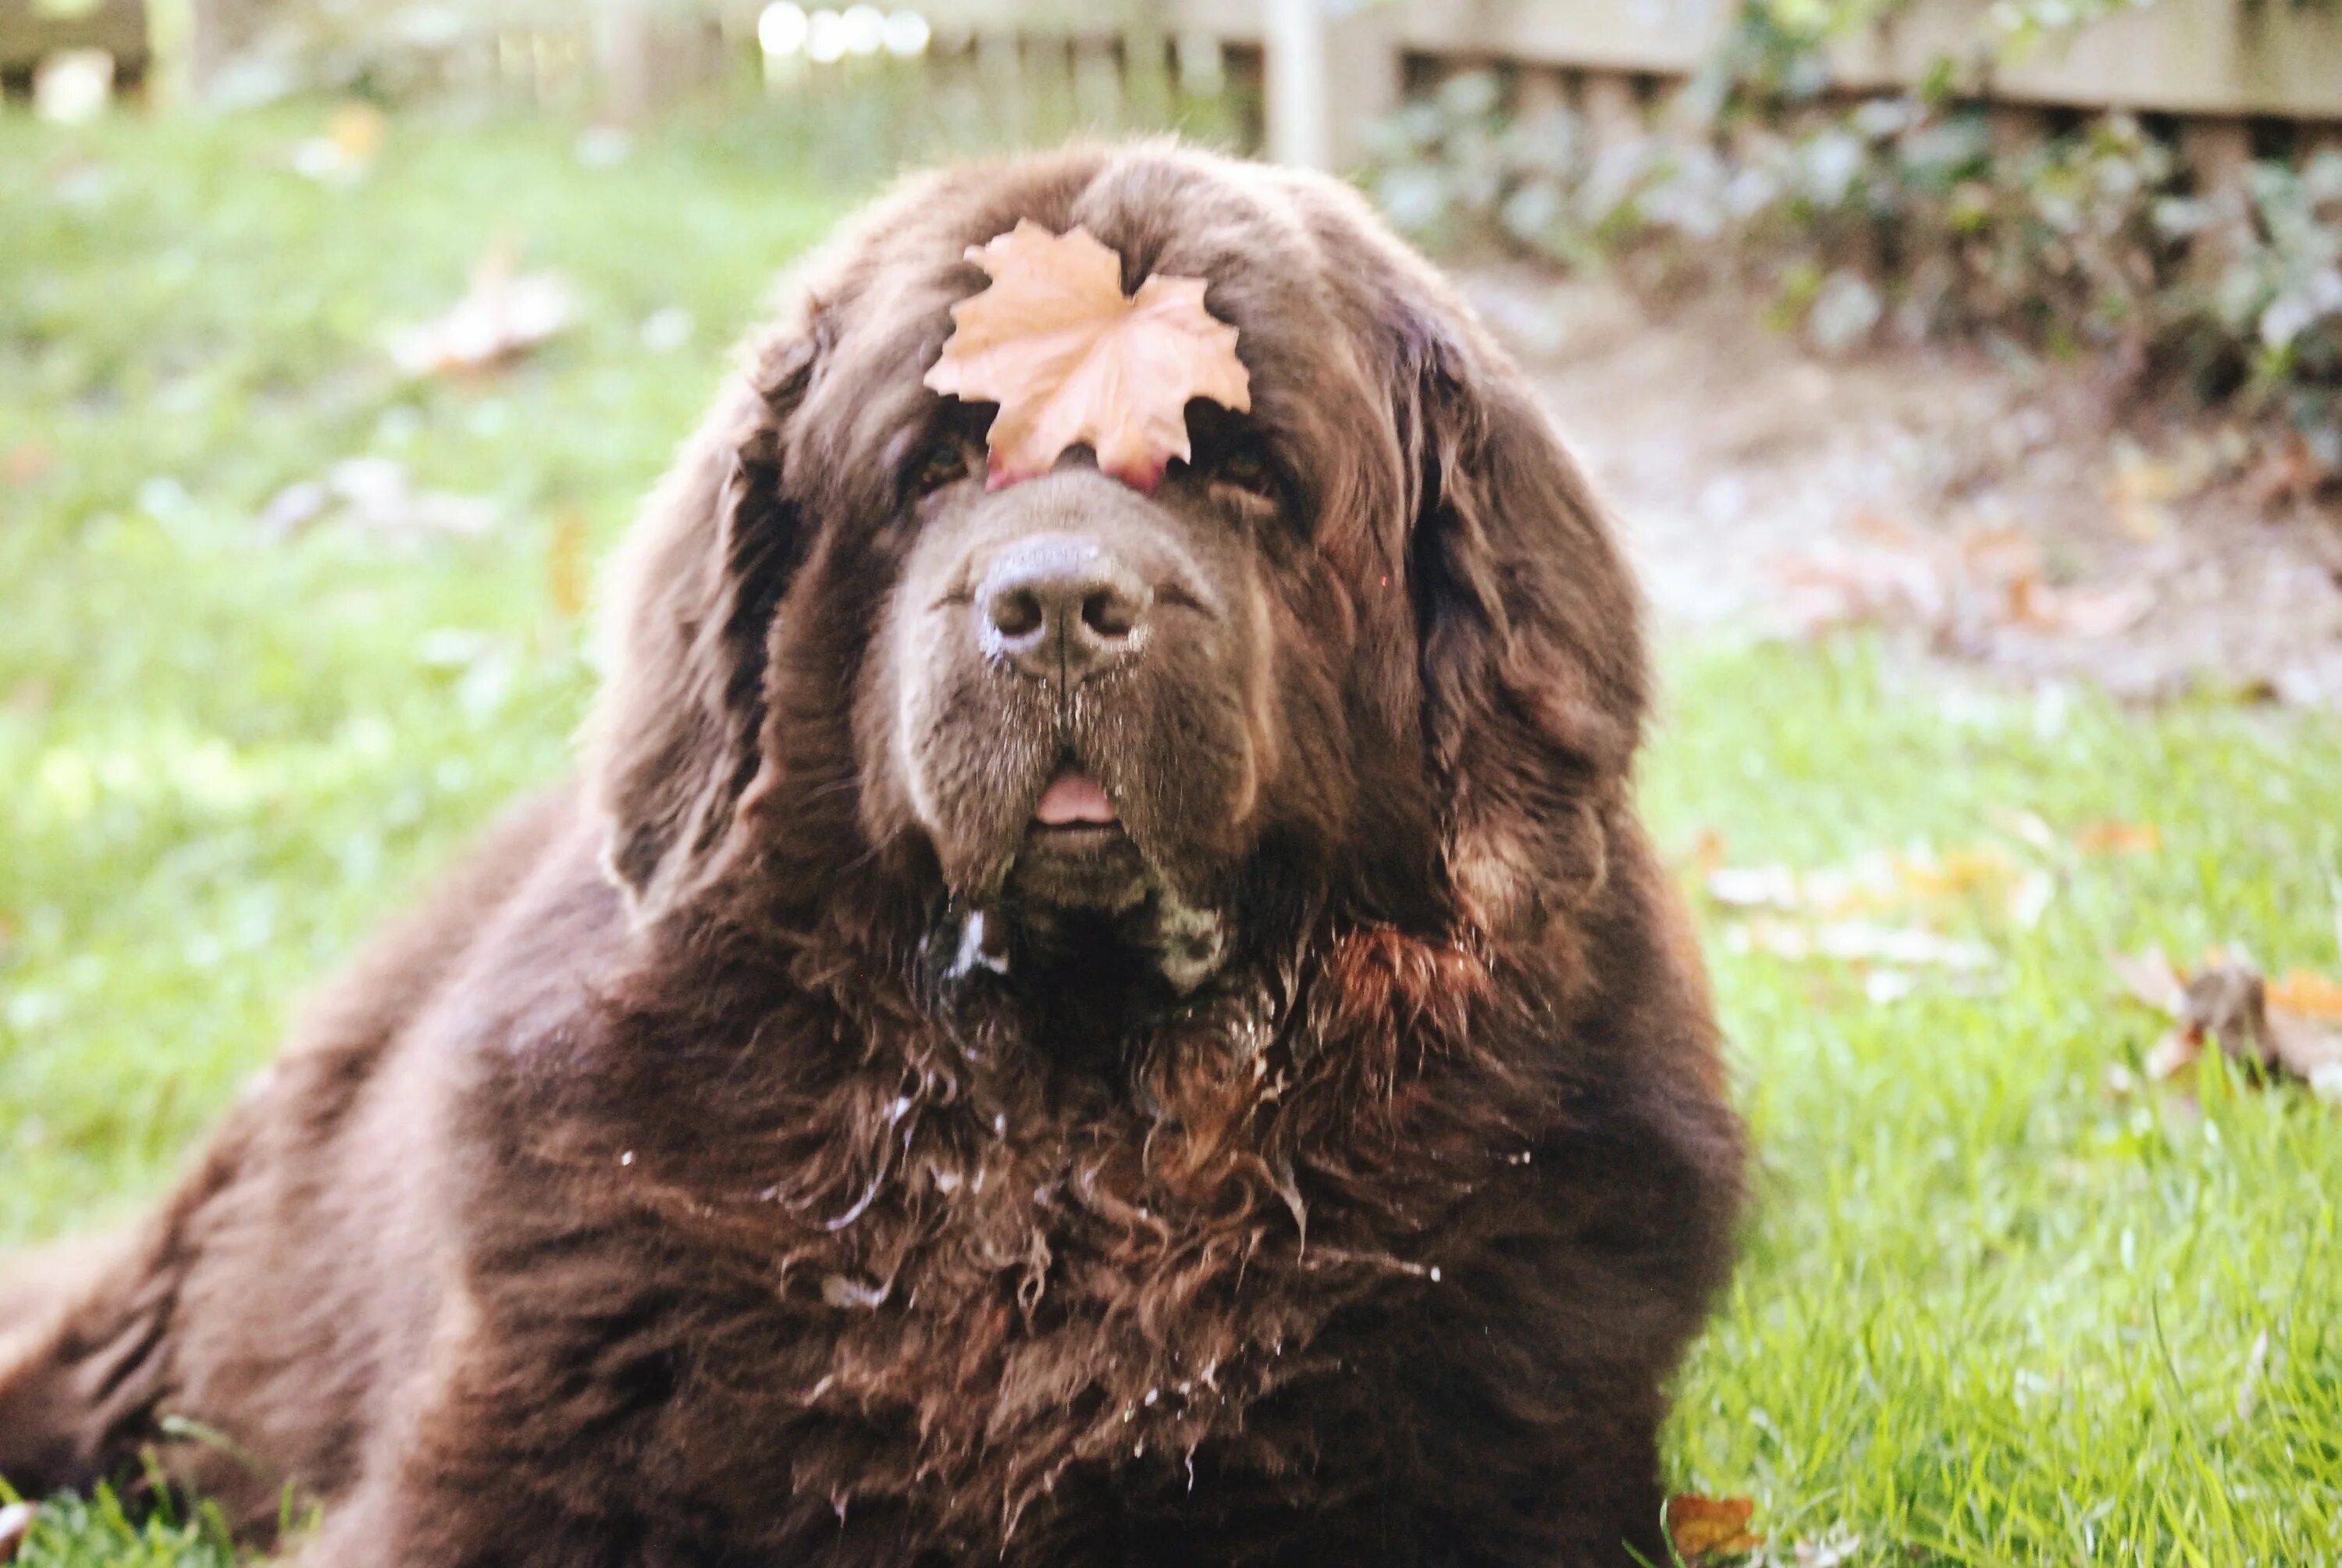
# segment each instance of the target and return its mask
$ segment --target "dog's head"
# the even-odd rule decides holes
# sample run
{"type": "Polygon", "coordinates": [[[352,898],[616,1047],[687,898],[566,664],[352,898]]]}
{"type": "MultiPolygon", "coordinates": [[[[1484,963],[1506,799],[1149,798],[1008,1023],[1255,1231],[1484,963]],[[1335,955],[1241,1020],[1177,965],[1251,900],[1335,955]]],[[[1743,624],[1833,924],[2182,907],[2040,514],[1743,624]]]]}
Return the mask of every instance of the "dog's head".
{"type": "Polygon", "coordinates": [[[1646,681],[1632,587],[1606,528],[1524,384],[1432,272],[1332,182],[1159,146],[1075,152],[919,178],[798,274],[784,315],[654,501],[616,570],[610,678],[589,735],[589,784],[608,824],[608,864],[644,919],[687,908],[720,889],[808,911],[865,885],[964,946],[959,964],[1118,952],[1186,992],[1248,943],[1276,944],[1326,914],[1504,942],[1533,930],[1600,881],[1605,825],[1636,745],[1646,681]],[[993,408],[938,395],[923,384],[952,329],[951,308],[986,285],[965,254],[1024,220],[1087,231],[1121,255],[1126,289],[1154,274],[1202,277],[1252,379],[1249,413],[1190,404],[1192,454],[1146,493],[1105,475],[1081,447],[1040,478],[987,490],[982,442],[993,408]]]}

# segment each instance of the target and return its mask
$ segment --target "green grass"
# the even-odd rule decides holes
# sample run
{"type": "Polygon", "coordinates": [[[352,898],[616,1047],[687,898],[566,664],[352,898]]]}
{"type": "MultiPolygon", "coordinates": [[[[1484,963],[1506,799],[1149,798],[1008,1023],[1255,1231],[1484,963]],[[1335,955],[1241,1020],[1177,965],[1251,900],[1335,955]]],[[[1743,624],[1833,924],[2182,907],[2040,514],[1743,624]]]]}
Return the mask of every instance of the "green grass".
{"type": "MultiPolygon", "coordinates": [[[[0,118],[0,1243],[116,1220],[145,1203],[271,1044],[290,1004],[512,793],[558,775],[590,681],[560,539],[606,547],[699,408],[774,266],[820,233],[879,172],[758,119],[666,128],[612,168],[587,167],[555,125],[401,119],[364,185],[328,188],[290,171],[285,153],[323,112],[59,132],[0,118]],[[582,325],[514,374],[480,386],[403,385],[385,365],[384,329],[435,314],[499,238],[576,280],[582,325]],[[484,538],[396,542],[327,529],[272,542],[252,522],[270,494],[345,456],[401,460],[419,484],[493,497],[505,521],[484,538]],[[639,324],[676,305],[698,329],[682,350],[646,349],[639,324]]],[[[2107,1065],[2137,1059],[2157,1025],[2116,998],[2106,954],[2158,941],[2183,955],[2238,942],[2268,966],[2337,966],[2334,891],[2342,866],[2342,728],[2331,720],[2201,704],[2142,717],[2098,702],[1951,687],[1847,645],[1816,650],[1713,645],[1671,650],[1668,713],[1648,763],[1644,796],[1664,844],[1718,835],[1732,863],[1834,866],[1868,851],[1985,846],[2058,877],[2057,894],[2031,929],[1985,898],[1920,913],[2000,955],[1981,995],[1930,980],[1905,1002],[1873,1004],[1846,972],[1734,950],[1712,908],[1709,945],[1762,1164],[1746,1264],[1685,1377],[1669,1463],[1685,1488],[1753,1496],[1777,1547],[1841,1527],[1862,1536],[1861,1563],[2308,1564],[2342,1563],[2342,1122],[2304,1095],[2213,1078],[2197,1118],[2167,1097],[2113,1095],[2107,1065]],[[2027,842],[2022,813],[2064,837],[2101,819],[2157,824],[2156,853],[2093,857],[2027,842]]],[[[103,1501],[51,1512],[24,1561],[47,1568],[218,1564],[225,1556],[201,1518],[128,1520],[103,1501]]]]}

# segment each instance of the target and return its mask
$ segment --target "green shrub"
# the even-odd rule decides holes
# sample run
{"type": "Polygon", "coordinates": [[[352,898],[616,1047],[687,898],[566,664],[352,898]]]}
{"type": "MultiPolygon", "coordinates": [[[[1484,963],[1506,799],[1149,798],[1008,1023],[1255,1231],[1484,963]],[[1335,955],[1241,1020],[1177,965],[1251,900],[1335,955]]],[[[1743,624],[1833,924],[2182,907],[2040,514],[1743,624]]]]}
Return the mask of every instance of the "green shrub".
{"type": "MultiPolygon", "coordinates": [[[[2198,193],[2176,150],[2132,116],[2110,114],[2031,145],[1997,148],[1983,105],[1939,91],[1827,105],[1823,42],[1830,26],[1873,5],[1778,1],[1752,8],[1660,128],[1635,143],[1599,146],[1576,115],[1558,108],[1509,116],[1501,79],[1487,71],[1455,76],[1384,125],[1372,182],[1399,225],[1438,245],[1502,245],[1579,266],[1613,266],[1646,286],[1726,281],[1767,289],[1777,317],[1827,349],[1847,349],[1878,337],[1993,336],[2050,355],[2102,355],[2134,384],[2178,386],[2202,401],[2289,422],[2328,471],[2342,470],[2342,154],[2326,153],[2299,170],[2279,162],[2255,163],[2243,190],[2225,198],[2198,193]]],[[[1997,38],[2022,42],[2057,13],[2096,13],[2115,5],[2037,0],[1993,13],[1997,38]]]]}

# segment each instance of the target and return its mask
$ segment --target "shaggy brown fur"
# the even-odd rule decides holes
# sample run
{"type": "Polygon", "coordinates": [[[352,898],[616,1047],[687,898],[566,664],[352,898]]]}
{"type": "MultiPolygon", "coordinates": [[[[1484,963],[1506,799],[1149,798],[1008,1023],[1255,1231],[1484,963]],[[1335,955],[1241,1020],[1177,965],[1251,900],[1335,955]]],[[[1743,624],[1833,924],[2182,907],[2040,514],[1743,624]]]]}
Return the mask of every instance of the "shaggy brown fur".
{"type": "Polygon", "coordinates": [[[91,1483],[148,1443],[259,1533],[290,1480],[325,1502],[318,1568],[1013,1563],[1608,1564],[1663,1557],[1656,1443],[1666,1380],[1726,1269],[1741,1166],[1700,973],[1628,801],[1646,681],[1632,586],[1596,507],[1515,372],[1430,271],[1330,183],[1156,147],[1072,153],[917,179],[803,272],[786,309],[653,501],[617,570],[611,675],[590,732],[584,790],[521,811],[440,896],[332,991],[154,1222],[91,1276],[50,1290],[24,1274],[0,1365],[0,1473],[29,1491],[91,1483]],[[1090,230],[1146,274],[1203,275],[1254,377],[1250,419],[1196,404],[1196,457],[1143,496],[1073,456],[1046,478],[987,493],[971,466],[983,418],[920,385],[977,274],[961,254],[1025,218],[1090,230]],[[1002,594],[1073,569],[1102,574],[1036,658],[1002,594]],[[1070,831],[1032,822],[1040,791],[1067,769],[1101,783],[1121,825],[1070,831]]]}

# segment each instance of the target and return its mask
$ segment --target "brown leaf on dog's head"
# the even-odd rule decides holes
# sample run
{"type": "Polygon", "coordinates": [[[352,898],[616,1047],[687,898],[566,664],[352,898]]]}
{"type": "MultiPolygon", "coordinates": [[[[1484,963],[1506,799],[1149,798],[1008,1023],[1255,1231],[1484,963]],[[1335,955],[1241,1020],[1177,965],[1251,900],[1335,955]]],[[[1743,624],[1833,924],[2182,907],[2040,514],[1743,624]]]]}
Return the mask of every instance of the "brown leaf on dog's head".
{"type": "Polygon", "coordinates": [[[991,287],[953,307],[955,331],[924,384],[938,393],[1000,404],[987,435],[991,488],[1046,474],[1069,446],[1089,444],[1101,471],[1150,491],[1170,460],[1191,455],[1184,409],[1189,398],[1204,397],[1239,413],[1250,410],[1248,372],[1234,352],[1238,330],[1212,317],[1205,306],[1205,279],[1149,275],[1134,296],[1122,294],[1120,256],[1078,226],[1059,236],[1028,219],[966,255],[992,278],[991,287]]]}
{"type": "Polygon", "coordinates": [[[1755,1505],[1749,1498],[1712,1499],[1692,1494],[1679,1494],[1666,1500],[1666,1522],[1676,1554],[1689,1563],[1752,1553],[1763,1544],[1764,1537],[1748,1531],[1755,1505]]]}

